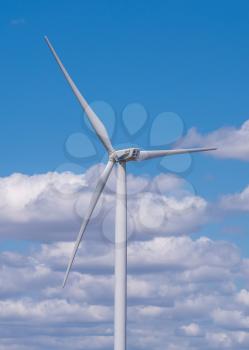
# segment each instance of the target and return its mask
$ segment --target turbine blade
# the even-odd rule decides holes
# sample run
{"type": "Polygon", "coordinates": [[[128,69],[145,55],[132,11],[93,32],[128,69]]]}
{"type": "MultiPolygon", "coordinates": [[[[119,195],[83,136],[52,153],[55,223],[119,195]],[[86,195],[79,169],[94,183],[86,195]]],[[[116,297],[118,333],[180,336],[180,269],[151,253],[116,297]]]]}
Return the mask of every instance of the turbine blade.
{"type": "Polygon", "coordinates": [[[139,160],[145,160],[160,157],[174,155],[188,153],[201,152],[212,151],[218,149],[216,148],[194,148],[190,149],[184,149],[168,150],[164,150],[140,151],[140,153],[138,159],[139,160]]]}
{"type": "Polygon", "coordinates": [[[76,86],[74,82],[71,78],[54,49],[47,37],[45,35],[45,39],[54,57],[61,69],[65,77],[72,89],[80,104],[88,117],[89,120],[96,133],[106,149],[111,154],[114,150],[110,140],[106,129],[103,123],[91,108],[76,86]]]}
{"type": "Polygon", "coordinates": [[[83,236],[94,209],[103,190],[111,172],[114,164],[114,162],[109,160],[104,171],[99,179],[94,192],[91,199],[89,208],[86,216],[83,221],[73,250],[67,269],[63,283],[63,287],[65,286],[68,276],[74,260],[77,251],[83,236]]]}

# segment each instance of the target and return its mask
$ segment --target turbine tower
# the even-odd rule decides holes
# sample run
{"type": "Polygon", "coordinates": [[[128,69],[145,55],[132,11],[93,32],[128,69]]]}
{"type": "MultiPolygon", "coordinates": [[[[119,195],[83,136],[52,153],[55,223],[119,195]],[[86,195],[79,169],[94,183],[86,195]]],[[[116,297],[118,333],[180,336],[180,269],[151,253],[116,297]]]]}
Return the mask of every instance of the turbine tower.
{"type": "Polygon", "coordinates": [[[90,201],[90,205],[83,221],[68,265],[63,283],[63,288],[66,283],[79,246],[88,224],[94,209],[109,177],[114,166],[117,166],[116,203],[115,242],[115,277],[114,310],[114,350],[126,350],[126,329],[127,307],[126,303],[127,297],[127,199],[126,176],[126,163],[129,161],[142,161],[159,157],[167,156],[186,153],[201,152],[214,150],[217,148],[200,148],[167,150],[155,150],[147,151],[136,148],[131,148],[118,150],[114,149],[111,142],[106,129],[103,123],[91,108],[74,83],[61,61],[47,37],[44,37],[54,57],[61,69],[66,79],[84,111],[97,135],[108,153],[109,159],[105,168],[99,179],[90,201]]]}

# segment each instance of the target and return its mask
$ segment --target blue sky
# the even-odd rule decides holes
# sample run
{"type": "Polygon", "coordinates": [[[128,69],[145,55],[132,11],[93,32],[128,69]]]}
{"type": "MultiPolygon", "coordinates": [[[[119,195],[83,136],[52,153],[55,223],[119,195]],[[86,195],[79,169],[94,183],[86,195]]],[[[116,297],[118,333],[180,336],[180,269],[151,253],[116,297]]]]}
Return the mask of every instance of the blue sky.
{"type": "Polygon", "coordinates": [[[1,110],[4,128],[1,128],[1,157],[4,161],[1,174],[8,174],[14,171],[33,173],[50,170],[63,160],[61,147],[69,133],[81,128],[81,112],[71,93],[54,63],[43,40],[45,33],[51,39],[66,65],[82,90],[90,101],[100,99],[109,102],[118,113],[128,102],[139,101],[148,109],[151,118],[161,111],[173,111],[183,118],[187,128],[195,126],[204,133],[226,125],[238,126],[247,118],[248,108],[247,100],[248,82],[248,3],[242,0],[236,7],[234,2],[205,2],[191,1],[191,6],[183,1],[155,2],[154,6],[137,1],[135,6],[128,2],[103,2],[99,1],[87,2],[76,1],[68,2],[22,2],[8,1],[1,12],[2,52],[1,56],[2,68],[1,74],[3,82],[1,90],[2,99],[1,110]]]}
{"type": "MultiPolygon", "coordinates": [[[[89,239],[89,263],[86,267],[82,251],[71,289],[63,296],[55,289],[63,274],[70,246],[69,241],[73,238],[92,189],[92,179],[96,178],[96,165],[104,159],[104,149],[86,125],[83,113],[59,70],[44,41],[44,35],[48,36],[77,85],[89,102],[104,101],[99,110],[99,115],[113,131],[113,145],[129,143],[146,148],[155,148],[155,140],[173,136],[176,124],[163,124],[160,113],[176,113],[184,126],[184,132],[179,134],[177,145],[165,142],[162,147],[218,146],[219,150],[216,155],[194,155],[189,166],[181,173],[169,171],[156,160],[143,164],[131,164],[128,168],[141,192],[131,197],[131,210],[138,210],[141,221],[133,217],[135,237],[130,246],[133,304],[142,294],[146,309],[136,309],[142,318],[147,314],[165,318],[165,325],[171,317],[175,320],[167,339],[168,350],[204,348],[205,341],[210,343],[206,349],[240,349],[248,347],[249,318],[248,313],[249,298],[247,269],[249,254],[248,222],[249,200],[248,166],[249,158],[249,107],[248,103],[249,81],[249,5],[248,1],[137,1],[9,1],[2,4],[0,15],[1,55],[0,113],[1,117],[0,140],[0,191],[2,200],[0,220],[1,256],[4,268],[13,272],[5,290],[0,291],[0,300],[4,309],[6,301],[20,303],[28,316],[31,308],[44,309],[45,300],[56,309],[58,300],[63,301],[67,314],[73,325],[71,336],[78,334],[78,322],[88,323],[84,319],[73,319],[69,305],[107,305],[112,298],[107,285],[112,277],[108,273],[95,282],[109,294],[107,300],[98,295],[91,296],[91,285],[99,265],[94,259],[95,253],[99,251],[108,272],[109,257],[105,243],[94,249],[89,239]],[[144,272],[144,281],[136,275],[136,271],[146,271],[146,266],[140,266],[134,256],[133,244],[145,252],[151,239],[154,251],[166,242],[175,255],[167,261],[154,261],[159,277],[155,280],[144,272]],[[171,313],[155,309],[152,284],[172,279],[176,295],[176,307],[171,313]],[[183,310],[179,318],[183,323],[179,324],[177,305],[183,303],[184,297],[199,300],[205,295],[212,311],[209,321],[192,309],[188,320],[183,310]],[[123,119],[125,109],[135,103],[143,107],[147,118],[145,123],[134,136],[126,130],[123,119]],[[160,222],[153,210],[157,207],[156,197],[165,204],[165,219],[158,228],[146,221],[140,203],[160,222]],[[34,279],[20,281],[20,289],[12,287],[17,271],[10,270],[16,267],[17,260],[21,273],[36,271],[34,279]],[[240,314],[243,341],[239,343],[239,336],[223,319],[236,320],[236,312],[240,314]],[[83,143],[87,149],[96,152],[90,157],[76,157],[74,151],[83,143]],[[78,297],[77,277],[84,290],[84,282],[89,295],[78,297]],[[187,267],[181,261],[188,253],[196,258],[187,267]],[[34,292],[28,302],[24,297],[26,289],[34,285],[34,292]],[[76,174],[64,175],[65,163],[69,164],[76,174]],[[215,267],[206,260],[205,250],[218,263],[215,267]],[[219,300],[213,302],[215,287],[220,291],[219,300]],[[160,276],[162,266],[169,269],[169,275],[160,276]],[[187,285],[188,294],[180,293],[179,288],[187,285]],[[173,278],[174,268],[181,273],[179,279],[173,278]],[[105,114],[106,107],[113,110],[113,115],[105,114]],[[80,134],[81,142],[74,139],[75,133],[80,134]],[[149,198],[139,198],[144,192],[148,192],[149,198]],[[230,286],[221,278],[227,276],[230,286]],[[176,217],[173,207],[180,211],[176,217]],[[206,269],[198,271],[198,264],[206,269]],[[56,197],[54,187],[61,195],[56,197]],[[140,282],[135,287],[135,278],[140,282]],[[182,256],[177,253],[180,246],[182,256]],[[218,304],[222,310],[214,309],[218,304]],[[58,169],[61,174],[53,175],[58,169]],[[143,285],[147,292],[142,293],[143,285]]],[[[7,340],[8,328],[4,329],[4,350],[42,350],[44,343],[46,348],[67,350],[71,344],[61,344],[57,338],[61,333],[55,329],[59,318],[61,330],[68,322],[55,312],[53,329],[45,342],[39,333],[40,344],[34,345],[28,339],[30,335],[24,325],[20,328],[27,336],[23,343],[7,340]]],[[[101,323],[96,325],[96,334],[108,333],[112,323],[108,310],[101,309],[101,323]]],[[[82,337],[77,344],[88,349],[108,348],[111,344],[101,338],[95,345],[82,337]]],[[[100,213],[89,230],[95,240],[103,218],[100,213]]],[[[165,341],[163,329],[156,342],[148,343],[148,348],[159,349],[165,341]]],[[[110,183],[103,207],[112,214],[110,183]]],[[[136,342],[135,335],[130,334],[133,349],[145,348],[144,344],[136,342]]],[[[176,157],[170,164],[180,166],[189,159],[176,157]]],[[[172,301],[169,296],[164,300],[162,295],[158,296],[160,306],[172,301]]],[[[114,224],[107,220],[103,225],[103,233],[114,224]]],[[[44,321],[37,313],[34,317],[39,327],[44,321]]],[[[9,319],[18,322],[18,316],[10,314],[9,319]]],[[[134,115],[134,124],[139,122],[138,115],[134,115]]],[[[143,323],[144,329],[149,326],[151,321],[143,323]]],[[[6,322],[0,311],[0,322],[6,322]]]]}

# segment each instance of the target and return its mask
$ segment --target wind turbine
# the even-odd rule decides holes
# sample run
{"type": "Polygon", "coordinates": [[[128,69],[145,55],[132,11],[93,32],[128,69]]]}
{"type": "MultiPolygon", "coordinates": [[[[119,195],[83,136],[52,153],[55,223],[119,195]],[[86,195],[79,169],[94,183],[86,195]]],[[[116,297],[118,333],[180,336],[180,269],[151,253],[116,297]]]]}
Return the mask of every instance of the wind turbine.
{"type": "Polygon", "coordinates": [[[94,192],[91,198],[89,208],[83,221],[68,265],[63,283],[64,288],[70,271],[81,241],[94,209],[115,164],[117,168],[116,201],[115,246],[115,272],[114,315],[114,350],[126,350],[126,329],[127,307],[126,303],[127,297],[127,199],[126,176],[126,163],[129,161],[141,161],[166,156],[187,153],[211,151],[217,148],[197,148],[169,150],[155,150],[147,151],[136,148],[131,148],[118,150],[114,149],[111,142],[106,129],[103,123],[91,108],[74,83],[61,61],[47,37],[44,37],[54,57],[83,109],[96,133],[109,155],[109,159],[105,168],[99,179],[94,192]]]}

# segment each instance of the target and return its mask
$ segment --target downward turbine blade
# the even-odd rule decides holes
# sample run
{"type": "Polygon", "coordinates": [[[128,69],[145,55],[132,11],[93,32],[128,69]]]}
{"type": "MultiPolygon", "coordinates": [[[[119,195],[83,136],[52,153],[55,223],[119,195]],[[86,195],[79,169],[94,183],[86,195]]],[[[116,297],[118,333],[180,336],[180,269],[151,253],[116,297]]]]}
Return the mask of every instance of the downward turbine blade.
{"type": "Polygon", "coordinates": [[[183,149],[169,150],[141,151],[140,152],[138,160],[145,160],[160,157],[174,155],[188,153],[201,152],[212,151],[218,149],[216,148],[194,148],[190,149],[183,149]]]}
{"type": "Polygon", "coordinates": [[[80,104],[88,117],[89,120],[91,124],[98,136],[102,143],[109,153],[112,153],[114,150],[110,140],[106,129],[103,123],[102,122],[91,108],[76,86],[74,82],[71,78],[68,73],[54,49],[47,37],[45,37],[45,39],[53,55],[61,69],[65,77],[72,89],[80,104]]]}
{"type": "Polygon", "coordinates": [[[63,283],[63,287],[65,286],[69,273],[79,246],[83,236],[94,209],[103,190],[110,174],[112,170],[114,163],[113,161],[109,161],[97,184],[94,192],[91,199],[89,208],[86,216],[83,221],[76,241],[75,244],[71,258],[68,265],[65,277],[63,283]]]}

